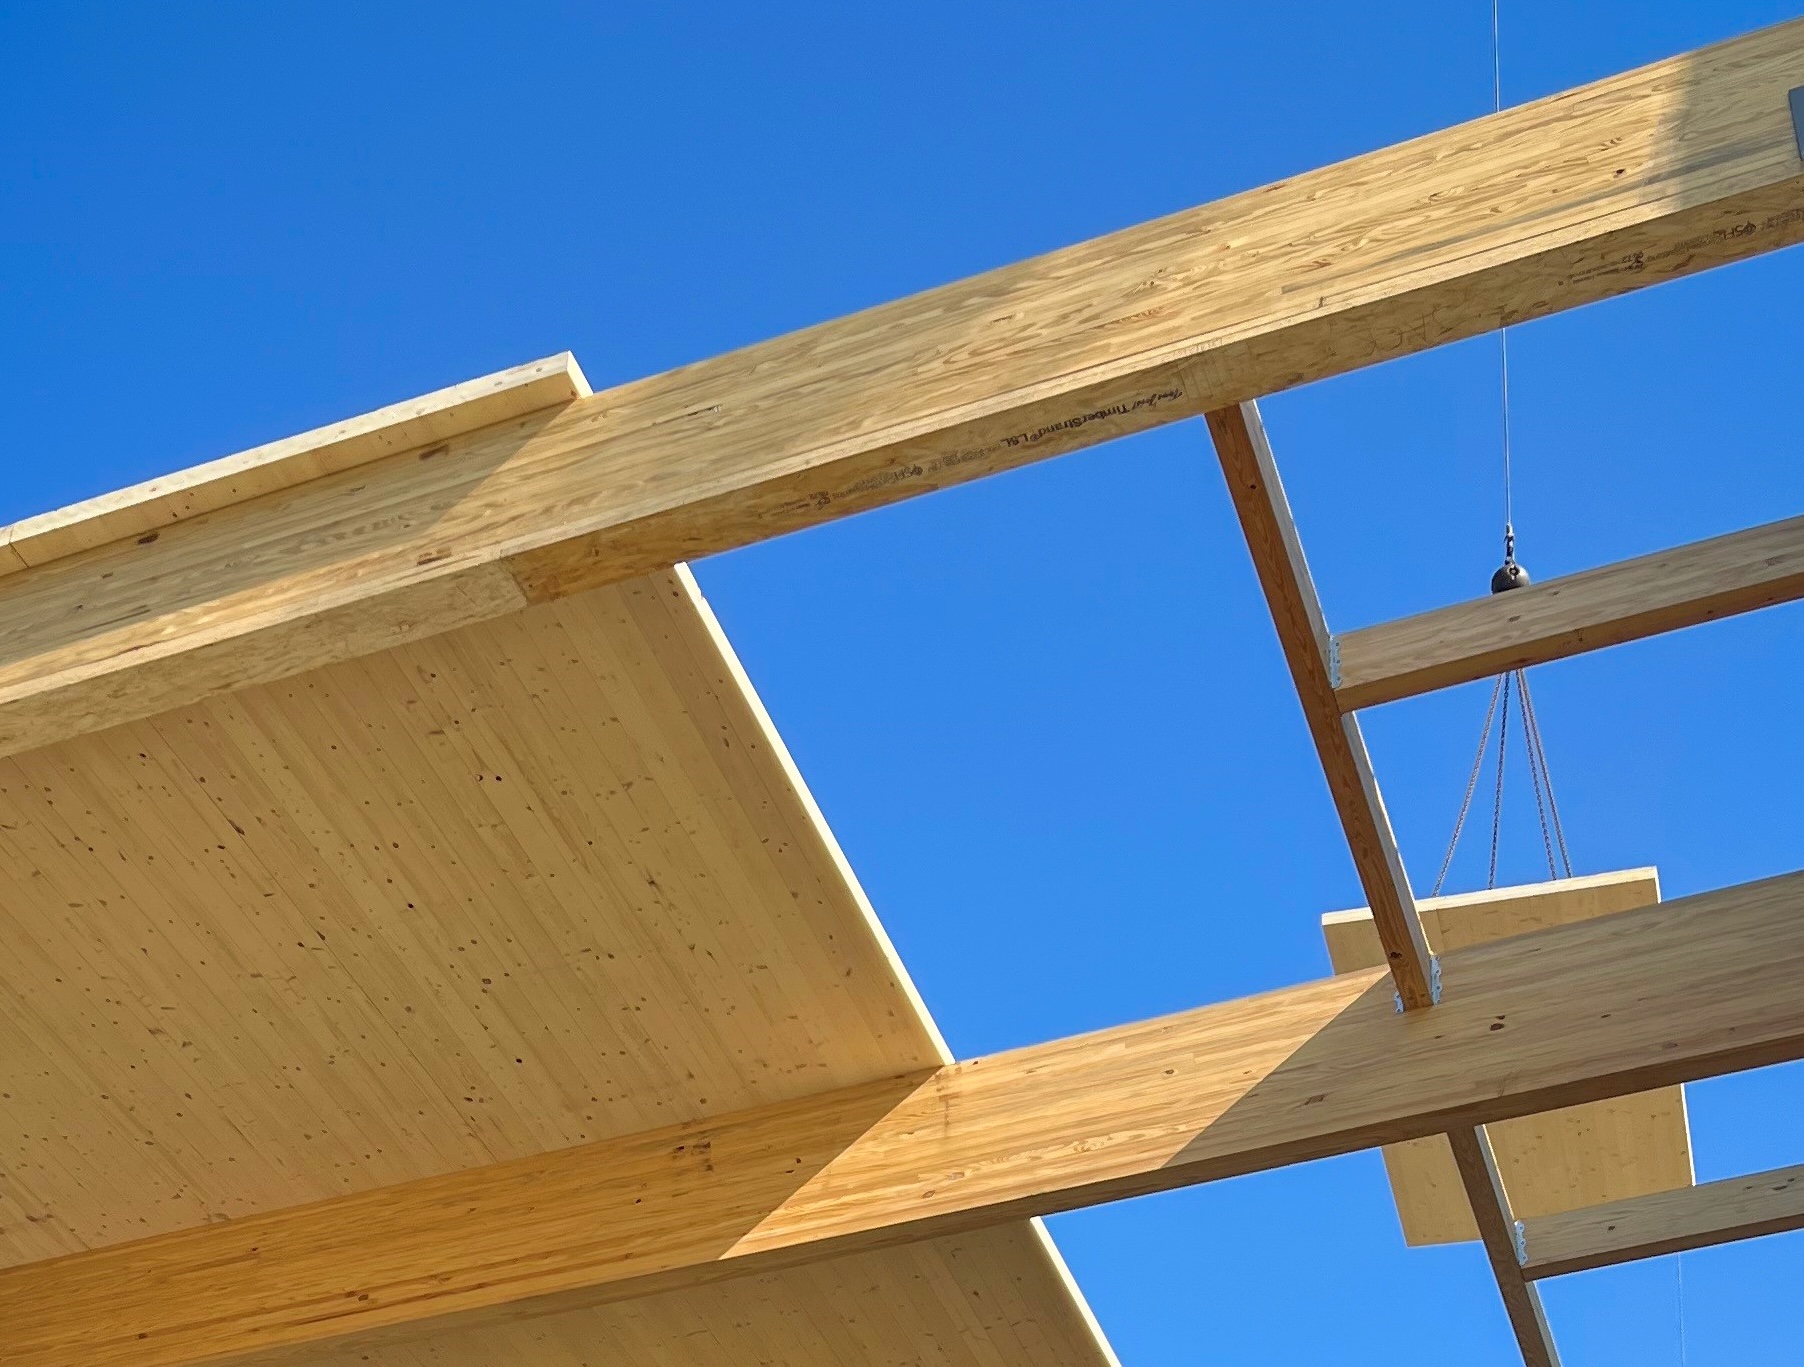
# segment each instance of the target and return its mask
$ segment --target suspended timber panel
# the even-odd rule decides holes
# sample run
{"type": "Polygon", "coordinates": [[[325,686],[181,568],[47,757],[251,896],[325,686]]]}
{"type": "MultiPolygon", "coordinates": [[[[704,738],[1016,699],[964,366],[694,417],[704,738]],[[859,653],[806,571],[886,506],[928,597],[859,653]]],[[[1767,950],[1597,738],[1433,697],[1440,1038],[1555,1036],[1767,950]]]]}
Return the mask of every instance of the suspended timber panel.
{"type": "MultiPolygon", "coordinates": [[[[1494,1155],[1516,1218],[1550,1215],[1617,1200],[1691,1186],[1693,1175],[1683,1089],[1676,1086],[1493,1123],[1488,1129],[1494,1155]]],[[[1422,900],[1419,904],[1425,932],[1437,954],[1648,905],[1660,900],[1657,871],[1648,868],[1422,900]]],[[[1384,1146],[1383,1153],[1406,1242],[1416,1245],[1470,1241],[1480,1237],[1449,1141],[1438,1136],[1384,1146]]],[[[1321,922],[1334,971],[1341,973],[1382,966],[1385,961],[1369,911],[1359,910],[1326,914],[1321,922]]]]}
{"type": "MultiPolygon", "coordinates": [[[[0,1082],[9,1122],[0,1136],[0,1267],[820,1092],[945,1062],[946,1054],[811,801],[684,569],[677,569],[0,761],[0,854],[11,880],[1,911],[0,1082]]],[[[583,1362],[591,1352],[651,1361],[889,1361],[864,1349],[944,1363],[1103,1363],[1104,1353],[1036,1230],[1018,1222],[991,1233],[774,1277],[749,1290],[662,1299],[486,1340],[501,1360],[530,1347],[536,1363],[583,1362]]],[[[412,1349],[421,1363],[481,1361],[462,1340],[412,1349]]]]}

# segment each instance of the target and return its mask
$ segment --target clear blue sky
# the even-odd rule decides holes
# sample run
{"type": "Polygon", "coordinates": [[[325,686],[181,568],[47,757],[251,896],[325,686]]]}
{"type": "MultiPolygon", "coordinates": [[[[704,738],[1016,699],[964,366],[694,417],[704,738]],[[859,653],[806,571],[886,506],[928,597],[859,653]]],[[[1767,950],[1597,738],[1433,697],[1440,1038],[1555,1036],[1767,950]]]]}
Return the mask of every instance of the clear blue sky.
{"type": "MultiPolygon", "coordinates": [[[[1460,121],[1490,107],[1489,13],[1483,0],[1042,5],[79,4],[0,0],[0,381],[6,402],[0,522],[567,347],[600,388],[1460,121]]],[[[697,570],[954,1048],[973,1054],[1323,974],[1317,913],[1361,900],[1203,431],[1192,423],[703,563],[697,570]]],[[[1804,511],[1797,371],[1804,335],[1804,251],[1798,250],[1519,329],[1513,343],[1519,549],[1539,576],[1577,568],[1804,511]]],[[[1516,1360],[1477,1251],[1403,1249],[1377,1157],[1370,1154],[1054,1219],[1052,1227],[1128,1367],[1194,1363],[1505,1364],[1516,1360]]],[[[1658,863],[1668,896],[1794,868],[1804,827],[1801,615],[1785,609],[1537,671],[1536,692],[1576,861],[1584,872],[1658,863]]],[[[1333,624],[1349,628],[1480,592],[1497,557],[1499,454],[1495,341],[1488,338],[1273,398],[1264,407],[1333,624]]],[[[1791,16],[1777,0],[1503,0],[1503,98],[1513,103],[1791,16]]],[[[1804,1235],[1685,1258],[1688,1361],[1700,1365],[1797,1361],[1804,1235]]],[[[1367,729],[1413,876],[1432,879],[1478,731],[1484,687],[1381,710],[1367,729]]],[[[1550,1311],[1570,1367],[1679,1362],[1673,1259],[1554,1284],[1550,1311]]],[[[1804,1159],[1804,1083],[1779,1070],[1690,1088],[1698,1169],[1707,1178],[1804,1159]]],[[[1519,790],[1504,874],[1534,878],[1539,844],[1519,790]]],[[[1483,882],[1475,841],[1453,882],[1483,882]]]]}

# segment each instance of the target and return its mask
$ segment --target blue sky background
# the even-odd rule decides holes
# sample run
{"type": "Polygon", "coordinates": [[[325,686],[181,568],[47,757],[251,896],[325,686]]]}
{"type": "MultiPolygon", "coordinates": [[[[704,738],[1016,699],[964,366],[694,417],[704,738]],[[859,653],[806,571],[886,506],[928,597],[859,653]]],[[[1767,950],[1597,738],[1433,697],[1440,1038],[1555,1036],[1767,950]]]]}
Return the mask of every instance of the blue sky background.
{"type": "MultiPolygon", "coordinates": [[[[0,0],[0,522],[568,347],[602,388],[1476,116],[1490,108],[1489,12],[1482,0],[1078,5],[58,4],[0,0]]],[[[1189,423],[700,564],[697,571],[954,1048],[969,1055],[1323,974],[1317,914],[1362,901],[1203,430],[1189,423]]],[[[1804,254],[1797,250],[1518,329],[1512,343],[1519,553],[1541,577],[1804,511],[1797,372],[1804,334],[1804,254]]],[[[1215,1362],[1503,1365],[1517,1360],[1477,1249],[1404,1250],[1376,1154],[1056,1218],[1052,1228],[1128,1367],[1215,1362]]],[[[1669,896],[1794,868],[1804,827],[1803,637],[1795,607],[1541,669],[1534,682],[1568,831],[1581,872],[1657,863],[1669,896]]],[[[1500,467],[1495,339],[1483,339],[1269,399],[1264,407],[1332,624],[1346,629],[1481,592],[1497,556],[1500,467]]],[[[1792,16],[1785,3],[1503,0],[1503,98],[1520,101],[1792,16]]],[[[1804,1235],[1688,1255],[1683,1270],[1687,1360],[1698,1365],[1797,1361],[1804,1235]]],[[[1413,876],[1431,882],[1476,742],[1484,684],[1370,713],[1367,732],[1413,876]]],[[[1550,1310],[1569,1367],[1680,1362],[1674,1259],[1552,1284],[1550,1310]]],[[[1804,1083],[1784,1068],[1690,1088],[1697,1166],[1705,1179],[1804,1159],[1804,1083]]],[[[1526,788],[1505,826],[1505,879],[1536,878],[1540,853],[1526,788]]],[[[1483,884],[1483,835],[1469,838],[1452,886],[1483,884]]]]}

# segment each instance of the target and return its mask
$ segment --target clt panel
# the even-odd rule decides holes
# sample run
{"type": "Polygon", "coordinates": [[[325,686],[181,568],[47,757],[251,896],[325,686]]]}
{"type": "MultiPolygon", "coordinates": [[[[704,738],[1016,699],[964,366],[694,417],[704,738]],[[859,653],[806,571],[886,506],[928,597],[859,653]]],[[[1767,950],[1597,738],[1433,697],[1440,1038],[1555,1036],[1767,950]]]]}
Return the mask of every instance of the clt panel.
{"type": "MultiPolygon", "coordinates": [[[[10,879],[0,914],[0,1270],[24,1278],[148,1236],[236,1228],[282,1210],[481,1171],[672,1124],[693,1123],[945,1063],[946,1051],[693,581],[678,569],[0,760],[0,852],[10,879]]],[[[862,1363],[893,1353],[949,1367],[1107,1367],[1108,1353],[1040,1232],[1019,1220],[961,1238],[773,1275],[751,1290],[671,1297],[533,1328],[410,1345],[396,1362],[585,1361],[862,1363]]],[[[15,1335],[35,1312],[0,1290],[0,1362],[20,1362],[15,1335]]],[[[107,1354],[93,1323],[44,1360],[85,1367],[107,1354]]],[[[141,1288],[177,1305],[199,1282],[149,1278],[141,1288]]],[[[230,1288],[235,1274],[222,1267],[199,1281],[230,1288]]],[[[152,1351],[128,1334],[126,1359],[152,1351]]]]}
{"type": "MultiPolygon", "coordinates": [[[[1693,1177],[1683,1088],[1669,1087],[1498,1122],[1488,1128],[1493,1155],[1517,1218],[1548,1215],[1619,1199],[1690,1186],[1693,1177]]],[[[1654,904],[1660,899],[1657,870],[1645,868],[1422,900],[1420,904],[1425,933],[1438,954],[1654,904]]],[[[1411,1246],[1469,1241],[1479,1238],[1462,1176],[1444,1135],[1385,1146],[1383,1155],[1404,1237],[1411,1246]]],[[[1326,914],[1321,924],[1335,972],[1366,970],[1383,962],[1370,912],[1360,909],[1326,914]]]]}

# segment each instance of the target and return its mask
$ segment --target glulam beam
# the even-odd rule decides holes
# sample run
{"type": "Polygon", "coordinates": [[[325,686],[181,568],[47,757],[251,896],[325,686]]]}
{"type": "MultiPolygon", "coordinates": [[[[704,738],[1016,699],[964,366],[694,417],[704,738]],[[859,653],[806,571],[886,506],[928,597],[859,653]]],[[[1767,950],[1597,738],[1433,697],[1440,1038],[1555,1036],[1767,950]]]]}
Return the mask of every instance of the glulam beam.
{"type": "MultiPolygon", "coordinates": [[[[1637,1095],[1616,1097],[1486,1127],[1514,1217],[1526,1219],[1693,1185],[1694,1178],[1682,1088],[1673,1087],[1637,1095]]],[[[1661,900],[1657,870],[1643,868],[1421,900],[1419,908],[1431,949],[1440,953],[1654,904],[1661,900]]],[[[1383,1155],[1405,1242],[1412,1245],[1466,1242],[1479,1237],[1453,1157],[1444,1141],[1430,1139],[1384,1148],[1383,1155]]],[[[1325,914],[1321,923],[1333,970],[1343,972],[1382,966],[1383,957],[1368,910],[1325,914]]]]}
{"type": "Polygon", "coordinates": [[[1486,1129],[1477,1127],[1452,1130],[1447,1137],[1512,1329],[1526,1367],[1559,1367],[1560,1361],[1537,1287],[1524,1276],[1516,1245],[1516,1225],[1486,1129]]]}
{"type": "MultiPolygon", "coordinates": [[[[1213,442],[1339,815],[1401,1008],[1415,1011],[1435,1005],[1439,998],[1439,973],[1356,719],[1338,708],[1332,683],[1332,642],[1257,406],[1249,401],[1205,415],[1213,442]]],[[[1455,1129],[1447,1138],[1526,1367],[1558,1367],[1558,1356],[1536,1289],[1523,1278],[1514,1256],[1513,1215],[1483,1126],[1455,1129]]]]}
{"type": "Polygon", "coordinates": [[[1804,1228],[1804,1164],[1625,1200],[1524,1221],[1521,1233],[1523,1275],[1535,1280],[1804,1228]]]}
{"type": "Polygon", "coordinates": [[[1804,79],[1804,22],[1791,22],[833,322],[451,439],[427,461],[410,452],[171,524],[150,544],[129,536],[0,579],[0,754],[33,747],[644,573],[1493,329],[1804,241],[1804,176],[1786,103],[1804,79]]]}
{"type": "Polygon", "coordinates": [[[197,1367],[323,1344],[378,1346],[394,1337],[617,1298],[1232,1176],[1804,1055],[1804,874],[1795,874],[1447,954],[1445,1000],[1431,1012],[1396,1012],[1388,978],[1375,969],[793,1102],[0,1271],[0,1359],[15,1367],[197,1367]]]}
{"type": "Polygon", "coordinates": [[[107,544],[129,540],[148,546],[169,526],[329,475],[363,467],[392,454],[432,446],[516,418],[553,409],[592,392],[573,355],[567,352],[457,384],[348,419],[0,527],[0,575],[51,563],[107,544]]]}
{"type": "Polygon", "coordinates": [[[1804,598],[1804,516],[1800,516],[1347,633],[1336,638],[1335,696],[1341,709],[1351,711],[1804,598]]]}
{"type": "Polygon", "coordinates": [[[1421,1009],[1435,1002],[1434,964],[1413,894],[1356,718],[1342,714],[1335,698],[1330,669],[1331,639],[1257,405],[1250,401],[1206,414],[1208,428],[1351,853],[1400,1002],[1407,1009],[1421,1009]]]}

